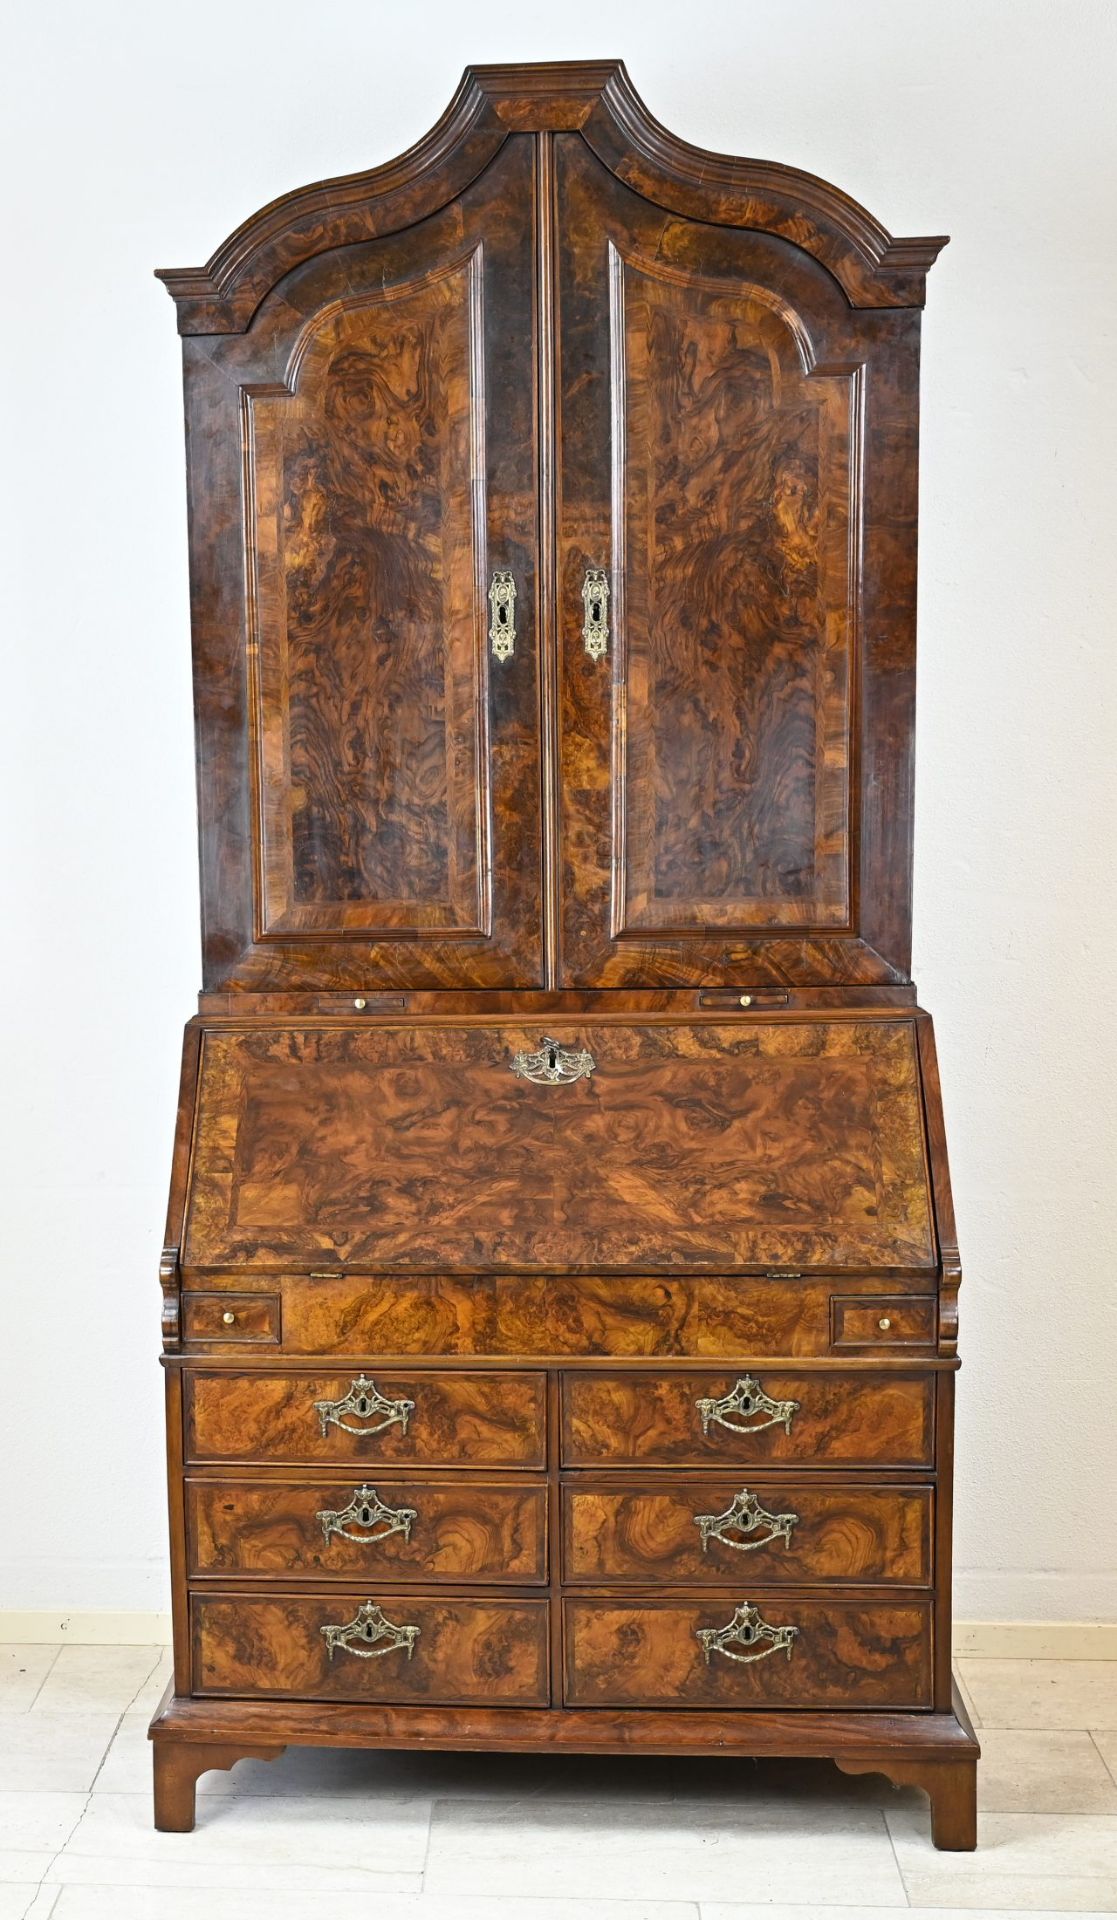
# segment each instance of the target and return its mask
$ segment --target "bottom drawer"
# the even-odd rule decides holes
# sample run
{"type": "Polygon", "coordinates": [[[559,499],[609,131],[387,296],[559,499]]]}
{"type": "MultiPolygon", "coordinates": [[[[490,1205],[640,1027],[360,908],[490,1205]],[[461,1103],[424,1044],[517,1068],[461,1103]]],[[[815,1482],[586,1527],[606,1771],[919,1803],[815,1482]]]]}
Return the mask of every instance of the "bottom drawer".
{"type": "Polygon", "coordinates": [[[549,1703],[548,1604],[544,1599],[509,1602],[407,1594],[335,1595],[252,1599],[194,1594],[191,1599],[194,1693],[331,1700],[542,1706],[549,1703]]]}
{"type": "Polygon", "coordinates": [[[854,1601],[789,1601],[775,1594],[751,1601],[733,1594],[726,1597],[614,1603],[573,1597],[565,1602],[565,1700],[570,1706],[637,1706],[913,1709],[932,1705],[931,1619],[929,1604],[868,1605],[854,1601]]]}

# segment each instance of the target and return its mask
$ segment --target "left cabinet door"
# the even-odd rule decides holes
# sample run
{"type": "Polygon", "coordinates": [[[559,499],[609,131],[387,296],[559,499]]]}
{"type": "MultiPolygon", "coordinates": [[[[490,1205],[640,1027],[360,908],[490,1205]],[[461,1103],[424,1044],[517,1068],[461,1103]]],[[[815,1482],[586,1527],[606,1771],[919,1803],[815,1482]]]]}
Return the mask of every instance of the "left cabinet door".
{"type": "Polygon", "coordinates": [[[279,282],[242,334],[188,338],[185,347],[206,986],[264,989],[537,985],[540,980],[539,740],[536,641],[537,509],[531,139],[512,136],[479,179],[442,211],[390,237],[321,252],[279,282]]]}

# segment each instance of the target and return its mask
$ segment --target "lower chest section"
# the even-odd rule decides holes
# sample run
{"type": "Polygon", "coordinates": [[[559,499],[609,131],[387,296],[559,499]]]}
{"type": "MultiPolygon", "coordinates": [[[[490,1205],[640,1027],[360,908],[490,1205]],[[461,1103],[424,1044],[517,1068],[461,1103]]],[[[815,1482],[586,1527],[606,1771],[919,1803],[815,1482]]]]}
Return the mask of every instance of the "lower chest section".
{"type": "Polygon", "coordinates": [[[904,1359],[905,1349],[803,1359],[738,1356],[547,1362],[366,1353],[352,1361],[280,1352],[263,1361],[246,1344],[234,1354],[200,1349],[170,1372],[185,1683],[194,1695],[315,1701],[568,1709],[727,1708],[918,1710],[935,1706],[944,1511],[941,1476],[952,1376],[927,1353],[904,1359]]]}

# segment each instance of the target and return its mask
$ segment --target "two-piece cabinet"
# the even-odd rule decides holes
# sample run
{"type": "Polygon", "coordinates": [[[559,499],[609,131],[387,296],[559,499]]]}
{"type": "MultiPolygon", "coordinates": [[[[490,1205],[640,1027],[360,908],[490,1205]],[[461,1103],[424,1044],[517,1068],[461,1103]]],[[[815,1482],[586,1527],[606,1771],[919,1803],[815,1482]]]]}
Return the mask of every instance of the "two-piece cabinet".
{"type": "Polygon", "coordinates": [[[288,1743],[820,1754],[929,1789],[939,1845],[972,1846],[975,1744],[950,1678],[950,1480],[958,1266],[931,1028],[909,978],[919,321],[925,275],[942,241],[893,239],[862,208],[811,175],[690,149],[652,121],[617,63],[471,69],[439,126],[398,163],[286,196],[249,221],[199,270],[166,272],[184,345],[205,987],[187,1034],[163,1275],[176,1679],[153,1724],[158,1824],[189,1827],[197,1774],[288,1743]]]}

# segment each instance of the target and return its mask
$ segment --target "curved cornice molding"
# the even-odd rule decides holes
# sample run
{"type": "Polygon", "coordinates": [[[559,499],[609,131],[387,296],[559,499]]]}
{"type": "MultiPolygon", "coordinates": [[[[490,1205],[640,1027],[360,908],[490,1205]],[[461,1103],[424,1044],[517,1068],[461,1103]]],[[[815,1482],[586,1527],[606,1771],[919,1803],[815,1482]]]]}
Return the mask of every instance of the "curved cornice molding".
{"type": "Polygon", "coordinates": [[[657,122],[637,95],[621,61],[468,67],[449,107],[429,134],[398,159],[368,171],[308,186],[277,199],[238,228],[202,268],[159,271],[176,303],[181,334],[230,333],[245,330],[261,301],[285,274],[322,251],[367,241],[414,225],[454,199],[481,173],[511,132],[578,130],[615,177],[666,211],[716,224],[773,233],[803,249],[830,270],[854,307],[903,307],[923,305],[926,273],[944,244],[945,237],[896,239],[856,201],[814,176],[790,167],[711,153],[680,140],[657,122]]]}

